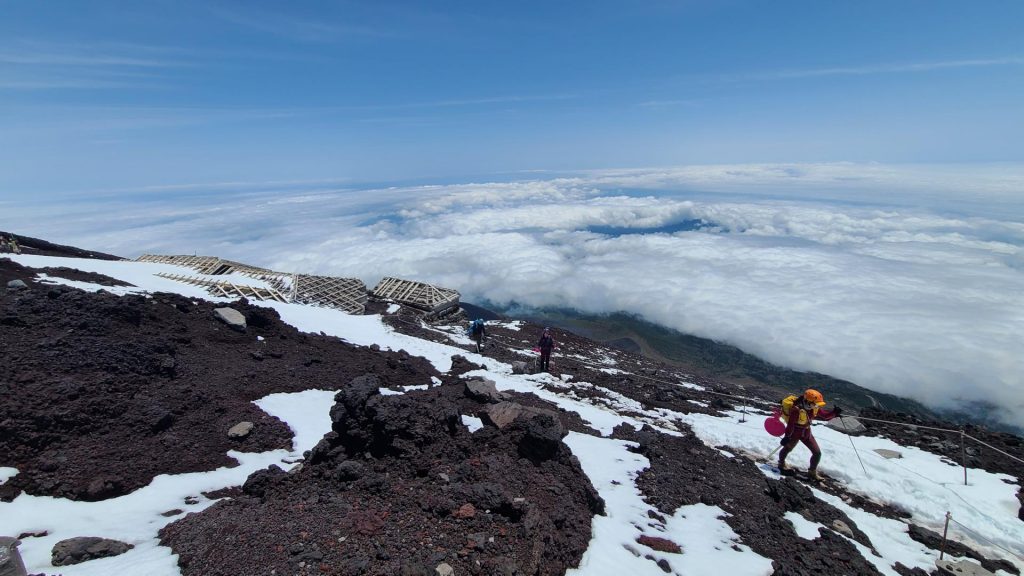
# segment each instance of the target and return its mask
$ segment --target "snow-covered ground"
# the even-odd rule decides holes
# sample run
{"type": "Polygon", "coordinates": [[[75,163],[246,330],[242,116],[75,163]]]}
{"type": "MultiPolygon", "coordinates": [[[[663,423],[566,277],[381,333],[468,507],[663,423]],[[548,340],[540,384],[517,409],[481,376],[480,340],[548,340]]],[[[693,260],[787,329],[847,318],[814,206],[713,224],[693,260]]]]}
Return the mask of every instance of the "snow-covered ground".
{"type": "MultiPolygon", "coordinates": [[[[0,503],[0,536],[47,529],[48,537],[26,539],[21,548],[30,571],[54,571],[49,562],[51,546],[61,539],[77,536],[105,536],[134,544],[136,548],[121,556],[60,568],[65,576],[102,574],[177,575],[176,558],[156,541],[157,530],[175,519],[160,516],[169,510],[199,511],[213,503],[200,493],[240,484],[251,472],[275,463],[287,469],[329,429],[333,393],[315,390],[294,394],[274,394],[256,402],[262,409],[286,422],[296,433],[293,450],[251,454],[230,452],[241,466],[204,473],[156,477],[152,484],[122,498],[92,503],[23,495],[10,503],[0,503]]],[[[1024,570],[1024,523],[1017,518],[1017,478],[971,469],[965,486],[961,470],[935,455],[881,438],[851,437],[820,426],[815,434],[825,453],[820,469],[845,483],[849,490],[911,512],[914,522],[941,532],[946,512],[973,531],[953,530],[952,535],[993,557],[1006,558],[1024,570]],[[900,452],[903,458],[889,461],[874,451],[883,448],[900,452]],[[990,542],[1014,552],[1009,556],[990,542]]],[[[628,451],[624,441],[570,433],[566,442],[607,504],[607,515],[594,518],[591,544],[574,576],[664,573],[654,563],[629,551],[641,533],[669,538],[683,546],[684,555],[673,555],[671,564],[683,573],[704,574],[726,570],[730,574],[771,574],[771,561],[752,552],[726,524],[722,509],[700,505],[679,508],[663,525],[652,522],[634,480],[649,463],[641,456],[628,451]]],[[[268,302],[286,321],[301,330],[336,336],[354,344],[406,351],[428,359],[441,373],[451,369],[451,356],[458,353],[487,368],[477,372],[495,381],[499,389],[530,392],[573,412],[605,436],[623,422],[639,427],[646,423],[668,434],[679,434],[677,422],[686,423],[708,447],[729,447],[723,454],[765,455],[778,445],[762,428],[762,416],[731,413],[723,417],[678,413],[662,409],[645,410],[641,404],[607,389],[602,399],[575,393],[578,387],[594,388],[593,384],[545,375],[513,375],[509,365],[448,345],[426,341],[396,333],[376,316],[353,316],[329,309],[268,302]]],[[[182,274],[189,270],[169,265],[18,255],[12,259],[31,267],[64,266],[103,274],[132,283],[138,288],[109,288],[47,276],[43,281],[120,294],[164,291],[213,300],[204,289],[154,276],[159,272],[182,274]]],[[[881,557],[861,551],[884,574],[895,574],[893,563],[932,571],[937,554],[909,538],[905,523],[873,516],[819,490],[818,497],[845,512],[870,538],[881,557]]],[[[787,516],[800,537],[815,538],[819,526],[791,513],[787,516]]],[[[615,365],[610,356],[585,359],[599,366],[615,365]]],[[[0,467],[0,484],[15,474],[15,469],[0,467]]],[[[454,343],[468,343],[468,338],[454,331],[448,334],[454,343]]],[[[477,418],[463,417],[471,431],[482,425],[477,418]]],[[[801,447],[790,458],[796,464],[808,455],[801,447]]],[[[765,475],[775,475],[769,467],[762,467],[765,475]]]]}

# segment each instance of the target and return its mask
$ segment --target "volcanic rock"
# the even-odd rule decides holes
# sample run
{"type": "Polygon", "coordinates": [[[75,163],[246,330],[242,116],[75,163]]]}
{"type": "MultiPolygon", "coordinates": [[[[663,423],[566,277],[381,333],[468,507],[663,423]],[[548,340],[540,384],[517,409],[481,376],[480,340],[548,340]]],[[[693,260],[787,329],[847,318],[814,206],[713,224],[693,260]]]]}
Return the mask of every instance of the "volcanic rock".
{"type": "Polygon", "coordinates": [[[216,308],[213,312],[216,318],[227,324],[231,328],[238,331],[243,332],[246,330],[246,319],[244,315],[232,308],[221,307],[223,308],[216,308]]]}
{"type": "Polygon", "coordinates": [[[253,422],[243,421],[230,428],[227,433],[228,437],[232,439],[244,439],[250,434],[254,427],[253,422]]]}
{"type": "Polygon", "coordinates": [[[488,403],[486,402],[495,403],[500,402],[507,397],[497,390],[495,382],[492,380],[484,378],[474,378],[466,382],[465,387],[465,392],[467,396],[481,402],[488,403]]]}
{"type": "Polygon", "coordinates": [[[134,546],[120,541],[95,537],[76,537],[58,542],[52,549],[52,563],[55,567],[81,563],[89,560],[120,555],[135,547],[134,546]]]}

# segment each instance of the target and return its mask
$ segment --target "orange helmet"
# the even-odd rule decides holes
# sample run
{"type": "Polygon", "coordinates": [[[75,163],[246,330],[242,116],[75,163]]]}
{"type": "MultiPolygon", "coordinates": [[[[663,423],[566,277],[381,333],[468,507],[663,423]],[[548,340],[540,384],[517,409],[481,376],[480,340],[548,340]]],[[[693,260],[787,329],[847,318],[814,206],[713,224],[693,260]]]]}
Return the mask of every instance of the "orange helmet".
{"type": "Polygon", "coordinates": [[[824,400],[823,396],[819,391],[812,389],[807,389],[804,394],[804,399],[819,406],[822,406],[826,404],[824,400]]]}

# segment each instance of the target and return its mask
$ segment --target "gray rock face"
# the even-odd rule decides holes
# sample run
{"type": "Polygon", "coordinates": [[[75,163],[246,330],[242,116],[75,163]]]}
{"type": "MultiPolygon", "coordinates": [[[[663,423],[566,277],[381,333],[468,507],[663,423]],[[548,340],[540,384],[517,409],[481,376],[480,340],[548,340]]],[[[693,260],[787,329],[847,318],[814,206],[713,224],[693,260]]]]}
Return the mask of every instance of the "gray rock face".
{"type": "Polygon", "coordinates": [[[95,537],[78,537],[60,541],[52,548],[52,565],[57,566],[63,566],[81,563],[89,560],[120,555],[135,547],[123,542],[95,537]]]}
{"type": "Polygon", "coordinates": [[[486,423],[494,426],[500,429],[504,429],[508,426],[525,411],[525,407],[521,405],[511,402],[502,402],[488,407],[481,413],[481,419],[486,423]]]}
{"type": "Polygon", "coordinates": [[[867,430],[863,423],[851,416],[841,416],[831,420],[827,424],[828,427],[834,430],[852,435],[856,435],[863,434],[867,430]]]}
{"type": "Polygon", "coordinates": [[[242,332],[246,331],[246,317],[236,310],[225,307],[215,309],[214,312],[215,317],[224,322],[230,327],[235,330],[242,332]]]}
{"type": "Polygon", "coordinates": [[[511,363],[512,371],[513,374],[526,374],[530,373],[530,363],[523,361],[516,361],[511,363]]]}
{"type": "Polygon", "coordinates": [[[227,433],[228,437],[232,439],[243,439],[249,435],[254,427],[253,422],[243,421],[230,428],[227,433]]]}
{"type": "Polygon", "coordinates": [[[15,291],[24,289],[28,288],[27,284],[23,281],[19,279],[10,280],[7,284],[7,289],[10,291],[15,291]]]}
{"type": "Polygon", "coordinates": [[[482,402],[497,403],[503,401],[507,396],[497,390],[495,382],[491,380],[482,378],[476,378],[466,382],[465,387],[465,395],[478,401],[482,402]]]}
{"type": "Polygon", "coordinates": [[[21,542],[16,539],[8,537],[0,537],[0,576],[27,576],[27,571],[23,563],[17,547],[21,542]]]}
{"type": "Polygon", "coordinates": [[[950,560],[944,559],[936,562],[936,565],[939,569],[939,573],[944,575],[965,576],[991,576],[994,574],[981,566],[973,562],[966,560],[950,560]]]}

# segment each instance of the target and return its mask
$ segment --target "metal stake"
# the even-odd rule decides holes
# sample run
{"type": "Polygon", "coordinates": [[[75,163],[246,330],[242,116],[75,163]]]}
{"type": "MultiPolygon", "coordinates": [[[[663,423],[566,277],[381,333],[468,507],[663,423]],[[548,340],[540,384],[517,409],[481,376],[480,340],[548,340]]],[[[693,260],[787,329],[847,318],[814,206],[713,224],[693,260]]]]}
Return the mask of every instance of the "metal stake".
{"type": "Polygon", "coordinates": [[[964,484],[967,485],[968,484],[967,473],[967,464],[965,448],[965,433],[964,429],[961,429],[961,441],[962,461],[964,469],[964,484]]]}
{"type": "Polygon", "coordinates": [[[944,555],[944,550],[946,543],[949,523],[951,518],[951,513],[947,510],[941,545],[940,546],[940,556],[939,560],[942,560],[944,555]]]}

